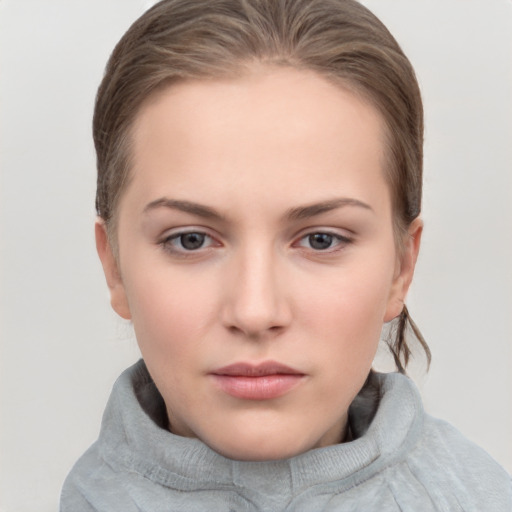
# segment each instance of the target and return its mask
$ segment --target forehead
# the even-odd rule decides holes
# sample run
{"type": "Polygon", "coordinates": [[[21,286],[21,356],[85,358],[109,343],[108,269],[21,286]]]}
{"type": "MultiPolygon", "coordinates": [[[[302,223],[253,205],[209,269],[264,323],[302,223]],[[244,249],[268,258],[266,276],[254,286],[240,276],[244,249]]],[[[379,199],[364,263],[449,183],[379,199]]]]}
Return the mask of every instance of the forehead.
{"type": "MultiPolygon", "coordinates": [[[[212,195],[222,198],[232,197],[234,192],[245,191],[248,197],[263,199],[269,191],[282,190],[282,200],[300,204],[326,198],[335,186],[353,194],[368,195],[371,191],[365,189],[371,181],[383,186],[384,130],[381,116],[371,105],[347,90],[335,85],[312,72],[287,68],[260,68],[239,78],[190,81],[173,85],[161,91],[144,104],[135,121],[132,132],[133,161],[131,191],[148,202],[164,192],[173,196],[194,194],[196,200],[211,200],[212,195]]],[[[246,197],[240,203],[248,202],[246,197]]]]}

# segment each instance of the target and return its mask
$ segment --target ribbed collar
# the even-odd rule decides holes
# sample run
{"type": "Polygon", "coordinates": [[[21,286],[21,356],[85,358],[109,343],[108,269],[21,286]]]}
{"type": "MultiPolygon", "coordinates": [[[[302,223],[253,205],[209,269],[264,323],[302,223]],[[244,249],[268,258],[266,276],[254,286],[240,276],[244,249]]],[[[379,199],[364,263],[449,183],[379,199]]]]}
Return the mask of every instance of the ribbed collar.
{"type": "Polygon", "coordinates": [[[100,451],[106,461],[120,471],[135,471],[159,485],[185,491],[233,487],[242,487],[266,493],[276,492],[293,495],[315,485],[335,483],[339,493],[373,476],[386,466],[402,458],[418,438],[423,421],[423,410],[418,391],[410,379],[398,374],[373,374],[352,405],[349,413],[351,429],[355,439],[350,442],[313,450],[292,458],[275,461],[261,462],[236,461],[223,457],[198,440],[174,435],[165,429],[165,409],[162,398],[151,379],[142,359],[122,374],[115,384],[104,415],[99,442],[100,451]]]}

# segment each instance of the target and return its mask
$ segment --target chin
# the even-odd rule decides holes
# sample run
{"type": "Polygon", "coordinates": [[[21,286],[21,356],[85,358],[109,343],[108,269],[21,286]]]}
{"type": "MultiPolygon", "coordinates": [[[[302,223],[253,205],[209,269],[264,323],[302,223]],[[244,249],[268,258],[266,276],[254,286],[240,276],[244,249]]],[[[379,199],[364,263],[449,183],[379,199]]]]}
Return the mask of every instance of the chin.
{"type": "Polygon", "coordinates": [[[223,456],[230,459],[244,461],[267,461],[285,459],[290,458],[305,452],[315,447],[306,444],[296,443],[291,443],[290,435],[283,435],[266,436],[263,438],[259,436],[253,438],[245,436],[236,439],[232,436],[229,440],[225,439],[220,440],[218,439],[210,443],[205,441],[211,448],[223,456]]]}
{"type": "Polygon", "coordinates": [[[223,456],[230,459],[241,461],[250,461],[257,462],[278,460],[291,458],[304,452],[296,450],[283,450],[281,446],[279,449],[264,450],[260,449],[256,446],[249,448],[246,446],[238,448],[234,447],[230,447],[226,450],[218,449],[216,451],[223,456]]]}

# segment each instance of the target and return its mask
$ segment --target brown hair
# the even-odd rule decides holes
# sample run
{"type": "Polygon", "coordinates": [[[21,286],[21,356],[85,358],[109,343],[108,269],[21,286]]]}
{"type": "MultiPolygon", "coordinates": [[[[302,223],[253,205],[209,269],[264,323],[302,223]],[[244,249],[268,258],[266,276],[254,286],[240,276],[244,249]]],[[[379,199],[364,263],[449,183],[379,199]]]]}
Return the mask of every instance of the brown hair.
{"type": "MultiPolygon", "coordinates": [[[[106,224],[109,236],[115,245],[116,206],[130,178],[130,130],[143,102],[160,89],[178,81],[242,74],[254,61],[311,70],[362,96],[379,110],[387,126],[387,156],[386,175],[391,191],[396,236],[399,248],[409,225],[420,214],[422,189],[423,110],[419,89],[412,66],[389,31],[371,12],[354,0],[163,0],[151,8],[130,27],[113,51],[97,95],[93,126],[98,168],[96,210],[106,224]]],[[[410,353],[405,337],[406,330],[410,327],[422,345],[430,363],[430,351],[405,307],[398,319],[395,338],[388,341],[399,371],[404,373],[410,353]]]]}

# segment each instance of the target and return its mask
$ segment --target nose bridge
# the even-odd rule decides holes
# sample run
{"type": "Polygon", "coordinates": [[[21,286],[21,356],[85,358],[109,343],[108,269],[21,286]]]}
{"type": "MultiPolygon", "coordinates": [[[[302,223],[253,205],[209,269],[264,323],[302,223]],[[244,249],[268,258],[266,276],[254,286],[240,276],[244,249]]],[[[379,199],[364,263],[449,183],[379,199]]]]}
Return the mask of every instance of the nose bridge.
{"type": "Polygon", "coordinates": [[[230,264],[230,283],[225,306],[226,310],[225,320],[230,328],[240,331],[252,336],[262,334],[267,331],[285,327],[289,320],[290,313],[282,285],[282,281],[279,271],[279,257],[269,245],[265,245],[253,243],[236,252],[230,264]]]}

